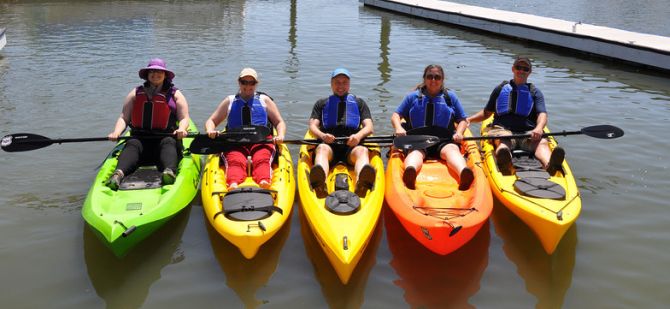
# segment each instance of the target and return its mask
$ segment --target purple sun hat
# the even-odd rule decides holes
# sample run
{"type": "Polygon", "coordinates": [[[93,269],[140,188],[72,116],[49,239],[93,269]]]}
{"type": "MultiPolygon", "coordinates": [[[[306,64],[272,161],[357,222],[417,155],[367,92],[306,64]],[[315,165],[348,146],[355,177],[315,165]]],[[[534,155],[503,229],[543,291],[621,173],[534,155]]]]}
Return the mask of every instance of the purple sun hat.
{"type": "Polygon", "coordinates": [[[148,72],[150,70],[160,70],[165,71],[167,75],[167,79],[172,80],[175,76],[175,74],[171,71],[166,68],[166,66],[165,61],[159,58],[152,58],[147,66],[147,67],[140,69],[138,73],[140,78],[147,80],[148,72]]]}

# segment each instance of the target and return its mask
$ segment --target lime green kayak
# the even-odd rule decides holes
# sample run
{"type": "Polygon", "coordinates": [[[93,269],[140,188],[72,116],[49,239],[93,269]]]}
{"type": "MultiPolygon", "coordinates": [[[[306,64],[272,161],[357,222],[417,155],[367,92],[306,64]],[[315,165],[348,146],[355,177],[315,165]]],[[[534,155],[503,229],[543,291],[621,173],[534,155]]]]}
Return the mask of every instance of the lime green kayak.
{"type": "MultiPolygon", "coordinates": [[[[119,142],[104,162],[88,193],[82,209],[83,218],[102,242],[108,246],[116,256],[122,257],[132,248],[155,231],[189,204],[196,195],[200,174],[200,156],[190,154],[187,149],[194,138],[184,138],[183,143],[184,147],[183,157],[178,166],[178,170],[174,184],[161,186],[161,173],[153,166],[143,166],[124,178],[117,191],[111,190],[105,183],[115,170],[118,161],[118,157],[125,144],[119,142]]],[[[198,133],[195,124],[191,121],[189,128],[189,133],[198,133]]]]}

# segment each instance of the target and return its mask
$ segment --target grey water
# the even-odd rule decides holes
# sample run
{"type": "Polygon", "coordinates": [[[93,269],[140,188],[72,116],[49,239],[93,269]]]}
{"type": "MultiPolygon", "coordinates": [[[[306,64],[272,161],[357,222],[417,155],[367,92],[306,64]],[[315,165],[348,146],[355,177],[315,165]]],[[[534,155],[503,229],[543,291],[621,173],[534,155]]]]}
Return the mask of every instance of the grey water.
{"type": "MultiPolygon", "coordinates": [[[[535,61],[531,79],[545,94],[552,131],[569,130],[597,124],[613,124],[626,131],[622,139],[602,140],[581,136],[559,137],[582,193],[583,211],[552,256],[546,255],[528,227],[498,203],[489,222],[469,244],[449,256],[436,256],[421,247],[404,231],[391,212],[385,210],[370,244],[349,285],[341,285],[300,216],[298,198],[289,224],[262,248],[255,260],[245,260],[236,249],[215,232],[204,218],[200,195],[185,210],[123,259],[117,259],[99,242],[82,220],[80,210],[99,164],[114,144],[108,142],[62,144],[22,153],[0,153],[0,297],[5,308],[288,308],[532,308],[664,308],[670,301],[667,249],[670,245],[668,200],[670,143],[666,137],[670,115],[670,83],[667,74],[400,15],[365,7],[354,0],[178,1],[0,1],[0,27],[7,27],[8,44],[0,53],[0,135],[29,132],[56,138],[107,136],[120,112],[122,100],[131,88],[141,83],[136,72],[153,57],[162,57],[176,74],[175,83],[189,100],[191,116],[200,127],[222,98],[237,91],[236,77],[242,67],[252,66],[261,74],[259,89],[272,95],[288,123],[288,139],[302,138],[313,102],[329,93],[329,71],[343,65],[353,73],[352,92],[369,102],[377,134],[391,134],[390,114],[419,79],[426,64],[437,63],[445,66],[448,86],[456,91],[468,114],[483,108],[493,87],[511,76],[511,64],[516,54],[528,55],[535,61]]],[[[666,1],[573,1],[558,2],[468,1],[476,4],[668,36],[666,1]]],[[[290,147],[295,160],[298,149],[290,147]]]]}

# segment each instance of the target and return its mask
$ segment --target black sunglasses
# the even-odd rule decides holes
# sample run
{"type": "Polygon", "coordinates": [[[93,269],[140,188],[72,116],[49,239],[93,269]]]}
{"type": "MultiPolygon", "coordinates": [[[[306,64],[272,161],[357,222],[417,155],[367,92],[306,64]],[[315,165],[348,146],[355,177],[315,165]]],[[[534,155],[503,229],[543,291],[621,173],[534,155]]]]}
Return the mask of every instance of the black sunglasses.
{"type": "Polygon", "coordinates": [[[429,74],[424,77],[429,80],[434,80],[438,81],[442,80],[442,76],[440,75],[429,74]]]}
{"type": "Polygon", "coordinates": [[[530,68],[525,66],[516,65],[515,68],[516,70],[520,70],[526,72],[530,72],[530,68]]]}
{"type": "Polygon", "coordinates": [[[244,80],[240,79],[239,82],[242,85],[252,85],[252,86],[257,84],[257,81],[253,80],[244,80]]]}

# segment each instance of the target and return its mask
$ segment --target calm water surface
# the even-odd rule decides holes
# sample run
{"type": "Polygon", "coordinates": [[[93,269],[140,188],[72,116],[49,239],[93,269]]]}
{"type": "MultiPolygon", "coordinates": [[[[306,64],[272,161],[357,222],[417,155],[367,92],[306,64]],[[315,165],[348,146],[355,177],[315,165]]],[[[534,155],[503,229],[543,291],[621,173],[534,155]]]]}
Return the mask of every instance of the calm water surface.
{"type": "MultiPolygon", "coordinates": [[[[497,203],[490,222],[471,243],[450,256],[437,256],[418,246],[386,211],[350,284],[342,287],[303,221],[298,204],[289,224],[249,262],[211,228],[204,218],[199,195],[188,208],[121,261],[113,257],[85,226],[80,211],[97,166],[113,145],[105,142],[56,145],[29,152],[0,154],[0,298],[6,308],[227,308],[231,307],[368,308],[443,307],[518,308],[664,308],[670,301],[667,250],[670,246],[668,198],[669,140],[664,137],[670,116],[670,83],[666,75],[464,30],[363,7],[355,1],[266,1],[114,1],[0,2],[0,26],[8,28],[8,44],[0,53],[0,135],[28,131],[54,138],[107,136],[118,116],[124,95],[139,82],[136,72],[152,57],[165,57],[190,104],[192,116],[200,126],[223,97],[236,91],[236,75],[243,66],[254,66],[261,75],[260,89],[272,95],[289,123],[289,138],[300,138],[307,127],[307,118],[314,102],[329,92],[329,71],[343,64],[353,72],[352,92],[366,99],[371,107],[378,134],[391,133],[389,116],[407,91],[418,82],[425,64],[440,63],[446,67],[448,87],[455,89],[469,114],[481,109],[495,84],[511,77],[510,65],[515,54],[527,54],[536,61],[532,80],[546,95],[552,130],[576,130],[594,124],[612,124],[625,129],[625,137],[608,141],[579,136],[558,138],[566,150],[583,197],[583,211],[576,225],[570,229],[554,255],[548,257],[528,228],[497,203]]],[[[640,10],[657,7],[662,1],[637,2],[640,10]]],[[[575,11],[591,11],[589,2],[573,2],[575,11]]],[[[577,14],[564,19],[582,19],[577,14]]]]}

